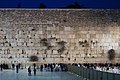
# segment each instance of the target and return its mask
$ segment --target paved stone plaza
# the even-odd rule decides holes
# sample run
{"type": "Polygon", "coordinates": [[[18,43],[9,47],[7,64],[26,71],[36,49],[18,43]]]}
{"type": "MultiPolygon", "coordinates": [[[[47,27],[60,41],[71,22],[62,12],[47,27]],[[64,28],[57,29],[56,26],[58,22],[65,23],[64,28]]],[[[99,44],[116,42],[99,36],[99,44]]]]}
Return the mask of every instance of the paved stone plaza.
{"type": "Polygon", "coordinates": [[[25,70],[20,70],[19,73],[16,73],[15,70],[5,70],[2,72],[0,72],[0,80],[83,80],[83,78],[81,78],[76,75],[72,74],[68,72],[44,72],[46,71],[43,72],[37,71],[37,75],[35,77],[32,72],[32,76],[28,76],[27,70],[23,69],[25,70]]]}

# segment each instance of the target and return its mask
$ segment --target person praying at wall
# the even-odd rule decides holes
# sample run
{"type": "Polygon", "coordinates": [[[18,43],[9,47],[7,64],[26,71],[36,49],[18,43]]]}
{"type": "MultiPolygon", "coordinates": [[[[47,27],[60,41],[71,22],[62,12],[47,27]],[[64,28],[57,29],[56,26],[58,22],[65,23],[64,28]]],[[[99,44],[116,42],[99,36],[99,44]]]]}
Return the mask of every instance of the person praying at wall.
{"type": "Polygon", "coordinates": [[[16,65],[12,64],[12,68],[14,71],[15,67],[15,66],[16,65]]]}
{"type": "Polygon", "coordinates": [[[35,77],[36,74],[36,68],[33,69],[34,75],[35,77]]]}
{"type": "Polygon", "coordinates": [[[3,64],[0,65],[1,71],[3,70],[3,64]]]}
{"type": "Polygon", "coordinates": [[[40,66],[40,71],[43,71],[43,65],[40,66]]]}
{"type": "Polygon", "coordinates": [[[31,76],[31,67],[29,65],[28,72],[28,76],[31,76]]]}
{"type": "Polygon", "coordinates": [[[19,67],[20,66],[16,65],[16,73],[18,73],[19,67]]]}

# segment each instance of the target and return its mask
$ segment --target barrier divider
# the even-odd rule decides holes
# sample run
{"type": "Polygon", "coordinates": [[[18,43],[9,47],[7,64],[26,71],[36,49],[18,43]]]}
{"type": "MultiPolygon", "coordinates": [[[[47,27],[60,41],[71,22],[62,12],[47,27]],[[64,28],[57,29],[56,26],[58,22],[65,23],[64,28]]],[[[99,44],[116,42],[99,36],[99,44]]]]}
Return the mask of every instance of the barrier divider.
{"type": "Polygon", "coordinates": [[[106,72],[99,71],[87,68],[74,66],[75,65],[67,65],[66,63],[68,70],[69,71],[78,75],[84,78],[91,80],[120,80],[120,74],[118,74],[106,72]]]}
{"type": "Polygon", "coordinates": [[[83,71],[81,66],[81,76],[83,76],[83,71]]]}
{"type": "Polygon", "coordinates": [[[77,75],[80,75],[80,68],[78,68],[79,74],[77,75]]]}
{"type": "Polygon", "coordinates": [[[114,80],[120,80],[120,75],[116,74],[114,76],[114,80]]]}
{"type": "Polygon", "coordinates": [[[84,78],[84,68],[82,68],[82,73],[84,78]]]}
{"type": "Polygon", "coordinates": [[[97,71],[93,70],[93,77],[94,75],[93,80],[96,80],[97,77],[96,72],[97,71]]]}
{"type": "Polygon", "coordinates": [[[85,68],[82,68],[82,73],[84,79],[84,70],[83,69],[85,68]]]}
{"type": "Polygon", "coordinates": [[[88,69],[88,78],[86,79],[90,79],[90,69],[88,69]]]}
{"type": "Polygon", "coordinates": [[[88,80],[89,76],[89,71],[90,70],[86,69],[86,73],[87,75],[86,77],[88,80]]]}
{"type": "Polygon", "coordinates": [[[98,71],[96,71],[96,80],[98,80],[98,71]]]}
{"type": "Polygon", "coordinates": [[[107,76],[105,72],[103,72],[103,76],[102,74],[103,78],[103,80],[107,80],[107,76]]]}
{"type": "Polygon", "coordinates": [[[108,80],[114,80],[114,75],[112,73],[108,73],[108,80]]]}

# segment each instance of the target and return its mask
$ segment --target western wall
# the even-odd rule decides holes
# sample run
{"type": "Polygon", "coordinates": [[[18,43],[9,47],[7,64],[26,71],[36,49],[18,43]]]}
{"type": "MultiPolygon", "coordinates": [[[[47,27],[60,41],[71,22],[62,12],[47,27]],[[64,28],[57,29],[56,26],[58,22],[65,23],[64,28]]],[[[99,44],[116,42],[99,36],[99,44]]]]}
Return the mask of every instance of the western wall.
{"type": "Polygon", "coordinates": [[[0,9],[0,63],[27,63],[31,62],[29,60],[30,56],[35,55],[38,57],[38,62],[41,63],[107,63],[111,62],[108,58],[108,51],[112,49],[116,50],[115,51],[115,57],[114,62],[119,63],[120,63],[120,10],[109,9],[103,10],[105,9],[75,9],[77,10],[71,9],[0,9]]]}

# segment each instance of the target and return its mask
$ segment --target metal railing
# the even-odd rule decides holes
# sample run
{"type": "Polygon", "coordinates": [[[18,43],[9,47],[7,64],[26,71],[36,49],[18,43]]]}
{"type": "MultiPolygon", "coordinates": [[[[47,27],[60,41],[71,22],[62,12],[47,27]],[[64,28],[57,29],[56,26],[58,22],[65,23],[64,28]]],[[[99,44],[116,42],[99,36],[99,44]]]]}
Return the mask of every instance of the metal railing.
{"type": "Polygon", "coordinates": [[[68,71],[69,71],[78,75],[89,80],[120,80],[120,74],[118,74],[106,72],[95,70],[82,67],[78,67],[73,65],[67,65],[68,71]]]}

